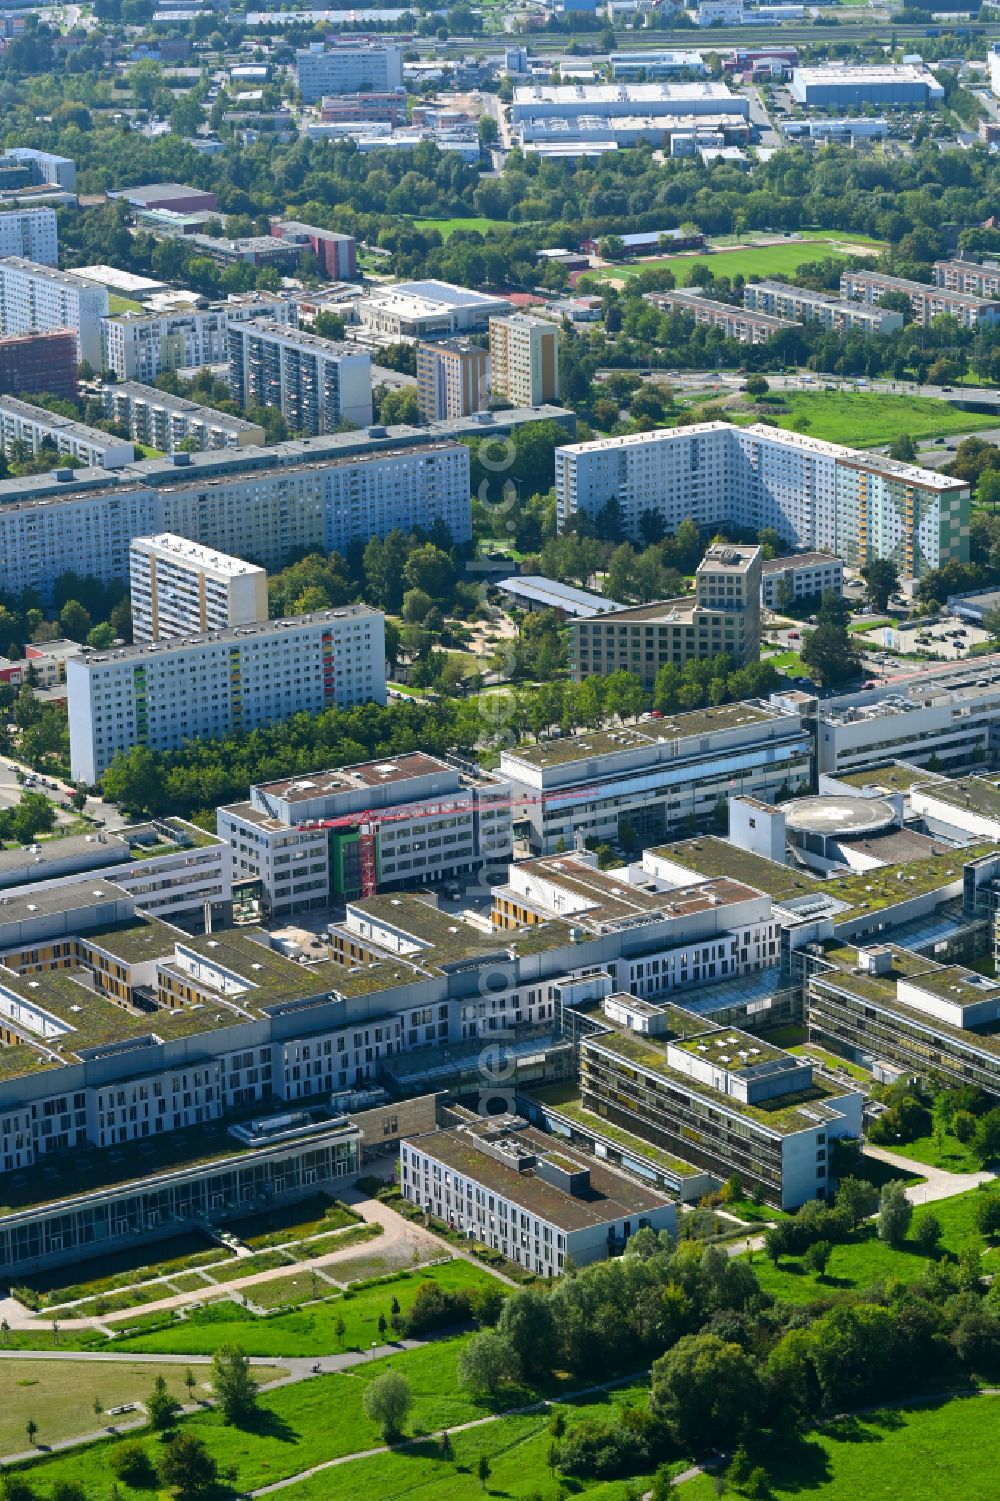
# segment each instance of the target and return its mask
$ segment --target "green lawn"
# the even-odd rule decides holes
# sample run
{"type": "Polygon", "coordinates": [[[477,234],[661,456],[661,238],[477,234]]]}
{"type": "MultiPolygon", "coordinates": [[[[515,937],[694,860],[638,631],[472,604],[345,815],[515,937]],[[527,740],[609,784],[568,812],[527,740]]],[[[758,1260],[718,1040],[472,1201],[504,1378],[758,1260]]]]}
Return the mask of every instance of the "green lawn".
{"type": "Polygon", "coordinates": [[[775,405],[775,417],[780,428],[808,433],[812,437],[857,447],[886,444],[904,433],[916,438],[943,436],[996,425],[996,416],[963,412],[942,399],[871,392],[791,391],[783,394],[781,405],[775,405]]]}
{"type": "Polygon", "coordinates": [[[863,1068],[836,1054],[828,1051],[814,1043],[793,1045],[789,1051],[797,1055],[820,1060],[828,1069],[835,1070],[840,1069],[845,1071],[858,1082],[864,1084],[872,1084],[872,1074],[863,1068]]]}
{"type": "MultiPolygon", "coordinates": [[[[997,1467],[1000,1462],[1000,1397],[973,1397],[948,1401],[933,1407],[919,1406],[887,1410],[833,1424],[823,1431],[787,1443],[769,1468],[770,1494],[777,1501],[809,1493],[821,1495],[824,1501],[899,1501],[906,1496],[915,1501],[993,1501],[997,1494],[997,1467]]],[[[714,1494],[710,1483],[700,1480],[683,1485],[678,1492],[683,1501],[700,1501],[714,1494]]]]}
{"type": "Polygon", "coordinates": [[[418,229],[438,230],[446,242],[454,232],[464,230],[477,231],[485,235],[494,231],[503,231],[508,232],[518,227],[512,223],[474,216],[457,216],[449,218],[417,218],[413,220],[414,227],[418,229]]]}
{"type": "Polygon", "coordinates": [[[309,1356],[330,1354],[341,1347],[334,1328],[339,1317],[346,1323],[343,1348],[369,1349],[374,1340],[381,1340],[378,1330],[379,1314],[389,1318],[394,1295],[405,1314],[422,1282],[429,1279],[450,1290],[469,1289],[496,1282],[488,1273],[457,1260],[420,1272],[405,1273],[378,1285],[355,1289],[316,1306],[263,1319],[230,1300],[200,1310],[160,1331],[132,1336],[116,1341],[116,1347],[132,1352],[196,1354],[211,1354],[220,1344],[238,1342],[249,1355],[265,1357],[298,1355],[309,1356]]]}
{"type": "Polygon", "coordinates": [[[669,268],[673,271],[678,286],[688,285],[694,266],[705,265],[716,277],[741,275],[745,278],[764,278],[778,274],[793,275],[801,264],[831,257],[847,261],[851,253],[839,247],[846,243],[861,244],[865,238],[819,232],[815,237],[773,245],[753,245],[731,250],[725,249],[706,254],[665,256],[633,263],[612,266],[587,274],[587,279],[606,279],[610,276],[637,276],[645,270],[669,268]]]}
{"type": "Polygon", "coordinates": [[[970,1147],[961,1143],[953,1135],[946,1134],[940,1147],[931,1134],[904,1144],[894,1144],[892,1150],[895,1154],[911,1159],[917,1164],[924,1164],[957,1173],[972,1173],[982,1170],[982,1164],[970,1147]]]}
{"type": "MultiPolygon", "coordinates": [[[[782,1258],[777,1269],[760,1251],[752,1257],[762,1289],[789,1303],[804,1304],[819,1298],[857,1293],[880,1281],[891,1278],[906,1282],[917,1281],[930,1263],[910,1245],[898,1251],[873,1238],[833,1247],[825,1276],[821,1279],[806,1271],[799,1258],[782,1258]]],[[[955,1256],[970,1242],[985,1250],[986,1244],[975,1225],[973,1212],[978,1190],[915,1209],[914,1228],[926,1214],[934,1213],[942,1227],[942,1248],[955,1256]]],[[[1000,1250],[989,1249],[984,1259],[984,1270],[989,1271],[1000,1268],[1000,1250]]]]}
{"type": "MultiPolygon", "coordinates": [[[[25,1359],[0,1360],[0,1456],[28,1449],[25,1425],[30,1418],[38,1424],[38,1442],[48,1445],[66,1438],[91,1433],[113,1420],[106,1410],[125,1403],[144,1400],[151,1390],[154,1378],[161,1368],[126,1360],[93,1364],[70,1359],[63,1361],[25,1359]],[[95,1399],[100,1399],[102,1415],[94,1414],[95,1399]]],[[[185,1366],[163,1366],[162,1371],[172,1395],[184,1403],[189,1400],[184,1384],[185,1366]]],[[[193,1369],[199,1383],[208,1379],[208,1367],[198,1366],[193,1369]]],[[[265,1381],[282,1374],[280,1367],[257,1376],[265,1381]]]]}
{"type": "Polygon", "coordinates": [[[142,304],[134,300],[109,292],[108,297],[109,314],[113,315],[128,312],[142,312],[142,304]]]}

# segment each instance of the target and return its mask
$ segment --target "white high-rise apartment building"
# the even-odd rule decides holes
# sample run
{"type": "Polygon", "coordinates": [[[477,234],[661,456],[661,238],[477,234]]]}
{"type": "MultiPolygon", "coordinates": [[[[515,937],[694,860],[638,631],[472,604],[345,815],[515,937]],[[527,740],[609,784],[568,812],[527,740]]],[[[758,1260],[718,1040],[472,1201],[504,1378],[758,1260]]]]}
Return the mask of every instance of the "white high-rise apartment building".
{"type": "Polygon", "coordinates": [[[298,88],[305,103],[313,103],[328,95],[378,92],[384,93],[403,86],[402,55],[399,47],[374,43],[339,46],[329,49],[318,43],[296,53],[295,62],[298,88]]]}
{"type": "Polygon", "coordinates": [[[267,575],[264,569],[168,532],[152,537],[134,539],[130,551],[130,577],[133,635],[136,642],[155,642],[201,632],[256,623],[268,619],[267,575]]]}
{"type": "Polygon", "coordinates": [[[384,615],[361,604],[333,610],[200,634],[171,643],[136,645],[105,652],[87,652],[67,660],[67,689],[72,777],[91,786],[119,753],[139,744],[160,751],[175,749],[188,739],[213,739],[281,722],[300,712],[315,714],[325,709],[386,701],[384,615]]]}
{"type": "Polygon", "coordinates": [[[58,266],[58,240],[56,212],[51,206],[0,213],[0,257],[17,256],[35,263],[54,267],[58,266]]]}
{"type": "Polygon", "coordinates": [[[469,449],[462,443],[432,443],[340,458],[309,457],[303,450],[301,463],[284,463],[278,449],[266,450],[270,467],[218,474],[203,480],[181,464],[169,470],[169,483],[145,484],[137,473],[134,484],[74,491],[70,480],[59,492],[53,481],[39,499],[14,499],[0,506],[0,592],[17,594],[34,587],[48,603],[57,576],[70,569],[108,581],[128,578],[130,546],[134,538],[170,532],[274,570],[285,565],[290,557],[311,550],[346,552],[352,543],[442,522],[458,545],[471,539],[469,449]]]}
{"type": "Polygon", "coordinates": [[[558,399],[559,389],[558,362],[558,328],[548,320],[524,315],[516,315],[508,318],[491,317],[489,323],[491,388],[493,394],[516,405],[537,406],[558,399]]]}
{"type": "Polygon", "coordinates": [[[761,425],[740,428],[720,421],[569,445],[555,451],[555,479],[559,524],[563,527],[578,510],[595,516],[611,502],[619,505],[625,534],[638,541],[643,513],[651,510],[670,534],[688,517],[705,530],[726,522],[756,531],[772,526],[795,549],[832,552],[856,567],[872,557],[893,558],[905,577],[917,577],[950,561],[969,561],[969,487],[958,479],[872,454],[761,425]]]}
{"type": "Polygon", "coordinates": [[[355,345],[331,340],[269,322],[252,322],[229,329],[229,380],[232,396],[245,408],[278,406],[291,430],[317,434],[335,431],[344,420],[363,427],[372,422],[371,354],[355,345]]]}
{"type": "Polygon", "coordinates": [[[236,298],[201,309],[192,306],[161,313],[132,312],[105,318],[103,326],[103,366],[121,380],[149,384],[165,370],[194,368],[226,362],[228,355],[227,332],[232,324],[252,317],[265,318],[274,323],[294,324],[296,313],[295,304],[286,299],[255,293],[249,298],[236,298]]]}
{"type": "Polygon", "coordinates": [[[0,257],[0,333],[5,335],[60,328],[71,328],[76,332],[79,358],[98,370],[102,367],[101,319],[108,315],[108,290],[70,273],[30,261],[18,256],[0,257]]]}

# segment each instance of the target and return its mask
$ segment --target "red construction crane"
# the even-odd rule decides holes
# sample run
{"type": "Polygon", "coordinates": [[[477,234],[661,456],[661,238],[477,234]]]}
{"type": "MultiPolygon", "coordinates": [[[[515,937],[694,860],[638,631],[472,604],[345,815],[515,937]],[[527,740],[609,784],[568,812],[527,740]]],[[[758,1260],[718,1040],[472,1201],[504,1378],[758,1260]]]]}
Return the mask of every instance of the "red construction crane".
{"type": "MultiPolygon", "coordinates": [[[[361,893],[363,898],[376,894],[377,885],[376,837],[378,824],[415,820],[425,816],[438,816],[452,812],[469,813],[469,802],[452,802],[444,799],[382,810],[367,809],[327,819],[310,820],[296,825],[297,830],[320,829],[359,828],[359,838],[361,869],[361,893]]],[[[489,798],[488,808],[503,807],[515,809],[531,805],[544,804],[550,800],[573,801],[592,797],[597,791],[595,786],[558,792],[520,795],[515,798],[489,798]]]]}

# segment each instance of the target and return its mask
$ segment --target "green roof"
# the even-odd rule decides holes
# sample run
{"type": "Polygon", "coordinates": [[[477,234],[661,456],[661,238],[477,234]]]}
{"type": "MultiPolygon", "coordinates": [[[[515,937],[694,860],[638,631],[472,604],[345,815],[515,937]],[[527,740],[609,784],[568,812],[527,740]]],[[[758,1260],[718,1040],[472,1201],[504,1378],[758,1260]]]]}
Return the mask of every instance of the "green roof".
{"type": "Polygon", "coordinates": [[[647,719],[612,730],[593,730],[562,738],[546,739],[534,744],[517,747],[509,754],[540,768],[577,761],[585,761],[593,757],[644,749],[660,742],[694,738],[776,718],[779,711],[746,702],[737,702],[655,720],[647,719]]]}
{"type": "Polygon", "coordinates": [[[923,790],[929,795],[951,806],[1000,821],[1000,778],[980,776],[969,776],[953,780],[943,779],[929,783],[924,779],[923,790]]]}
{"type": "Polygon", "coordinates": [[[859,789],[874,786],[897,792],[906,791],[916,783],[926,783],[928,779],[927,769],[900,762],[873,770],[867,770],[836,774],[836,781],[859,789]]]}
{"type": "Polygon", "coordinates": [[[852,909],[850,913],[840,913],[835,921],[843,922],[861,912],[879,910],[930,892],[962,879],[964,863],[1000,851],[994,842],[983,842],[972,846],[943,852],[899,866],[887,866],[823,881],[820,891],[846,903],[852,909]]]}
{"type": "Polygon", "coordinates": [[[778,902],[802,895],[814,895],[827,884],[795,867],[779,864],[755,853],[743,850],[716,836],[705,836],[651,849],[650,853],[659,856],[707,877],[729,877],[762,891],[778,902]]]}
{"type": "Polygon", "coordinates": [[[528,1097],[560,1114],[583,1129],[605,1138],[638,1157],[647,1159],[652,1163],[678,1176],[687,1177],[700,1174],[703,1170],[592,1112],[584,1106],[578,1085],[574,1082],[564,1081],[526,1091],[528,1097]]]}

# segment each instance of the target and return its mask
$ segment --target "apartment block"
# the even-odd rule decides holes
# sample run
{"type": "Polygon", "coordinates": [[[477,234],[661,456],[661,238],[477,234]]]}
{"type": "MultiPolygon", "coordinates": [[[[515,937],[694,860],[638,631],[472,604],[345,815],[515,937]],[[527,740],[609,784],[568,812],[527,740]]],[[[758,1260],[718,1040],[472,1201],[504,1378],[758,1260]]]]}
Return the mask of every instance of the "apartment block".
{"type": "Polygon", "coordinates": [[[73,489],[74,477],[18,480],[0,508],[0,583],[12,594],[35,587],[47,601],[59,574],[72,567],[107,582],[127,579],[132,538],[170,532],[276,570],[305,551],[345,552],[355,542],[441,521],[459,545],[471,536],[469,450],[463,443],[422,441],[406,447],[351,454],[336,434],[327,445],[292,443],[234,454],[174,455],[172,461],[148,461],[117,482],[111,473],[100,475],[94,488],[73,489]],[[199,474],[198,459],[211,460],[209,472],[199,474]],[[35,499],[22,499],[25,486],[34,487],[35,499]]]}
{"type": "Polygon", "coordinates": [[[193,443],[201,451],[264,445],[266,438],[264,429],[259,425],[136,382],[126,381],[105,386],[103,396],[106,415],[129,433],[133,439],[168,453],[189,449],[193,443]]]}
{"type": "Polygon", "coordinates": [[[855,567],[874,557],[893,558],[903,576],[916,577],[951,560],[968,561],[970,490],[961,480],[875,455],[762,425],[739,428],[721,421],[592,441],[555,450],[555,483],[560,527],[579,511],[595,516],[610,503],[618,503],[626,536],[639,541],[643,512],[650,511],[670,534],[688,517],[706,531],[725,523],[754,530],[773,527],[798,550],[831,552],[855,567]]]}
{"type": "Polygon", "coordinates": [[[249,801],[217,809],[217,833],[230,844],[236,879],[259,881],[265,908],[271,913],[289,912],[360,897],[366,885],[378,890],[464,879],[484,871],[503,872],[512,856],[512,827],[509,786],[499,777],[473,774],[438,757],[412,751],[387,761],[364,763],[251,787],[249,801]]]}
{"type": "Polygon", "coordinates": [[[748,1033],[707,1023],[704,1017],[670,1003],[651,1014],[625,996],[618,1007],[604,1000],[605,1021],[616,1013],[625,1019],[581,1038],[580,1080],[583,1105],[597,1116],[699,1166],[723,1180],[736,1173],[743,1183],[760,1188],[768,1202],[789,1211],[812,1198],[826,1198],[831,1182],[832,1143],[837,1139],[861,1137],[863,1095],[819,1073],[811,1062],[783,1051],[748,1033]]]}
{"type": "Polygon", "coordinates": [[[903,327],[903,314],[898,311],[860,304],[848,298],[789,285],[782,282],[766,280],[745,284],[743,294],[745,307],[755,312],[800,322],[814,321],[838,332],[857,330],[868,335],[893,333],[903,327]]]}
{"type": "Polygon", "coordinates": [[[502,752],[499,773],[512,784],[516,825],[536,853],[551,854],[559,847],[570,849],[580,839],[617,840],[623,822],[648,844],[692,818],[700,824],[709,820],[719,799],[729,797],[734,787],[766,801],[810,788],[813,740],[797,709],[745,701],[610,730],[588,732],[502,752]]]}
{"type": "Polygon", "coordinates": [[[352,281],[357,278],[356,255],[356,243],[353,236],[342,234],[294,220],[280,220],[272,222],[271,235],[312,251],[320,262],[324,274],[333,280],[352,281]]]}
{"type": "Polygon", "coordinates": [[[135,455],[132,444],[103,431],[25,402],[13,396],[0,396],[0,446],[6,455],[19,446],[24,446],[36,456],[45,444],[55,448],[58,453],[74,458],[86,466],[120,467],[133,462],[135,455]]]}
{"type": "Polygon", "coordinates": [[[489,324],[491,388],[493,395],[517,405],[534,406],[559,399],[558,328],[549,321],[524,315],[515,315],[508,318],[490,317],[489,324]]]}
{"type": "Polygon", "coordinates": [[[579,1267],[620,1252],[639,1228],[675,1233],[677,1208],[663,1194],[638,1180],[537,1130],[520,1117],[506,1115],[406,1139],[400,1146],[400,1188],[405,1199],[456,1231],[494,1249],[531,1272],[544,1277],[561,1276],[570,1261],[579,1267]]]}
{"type": "Polygon", "coordinates": [[[435,343],[418,343],[416,350],[416,373],[418,398],[421,417],[427,421],[467,415],[487,408],[489,401],[489,357],[485,350],[465,340],[454,339],[435,343]]]}
{"type": "Polygon", "coordinates": [[[747,344],[765,344],[775,333],[798,326],[794,320],[748,309],[705,297],[698,292],[686,290],[648,293],[647,301],[667,312],[680,312],[693,317],[696,323],[720,329],[726,337],[747,344]]]}
{"type": "Polygon", "coordinates": [[[783,604],[796,602],[803,599],[821,599],[825,593],[843,594],[844,565],[841,559],[831,554],[817,552],[789,555],[765,560],[762,564],[761,589],[761,603],[771,609],[780,609],[783,604]]]}
{"type": "Polygon", "coordinates": [[[267,575],[264,569],[167,532],[154,537],[134,539],[130,548],[129,567],[134,641],[147,643],[266,621],[268,617],[267,575]]]}
{"type": "Polygon", "coordinates": [[[652,689],[661,666],[683,666],[686,662],[726,654],[737,667],[758,659],[760,650],[762,549],[721,544],[711,547],[696,570],[694,595],[571,621],[569,627],[570,673],[576,682],[622,670],[637,674],[645,688],[652,689]]]}
{"type": "Polygon", "coordinates": [[[974,329],[981,324],[994,325],[1000,318],[1000,303],[969,293],[947,290],[942,287],[890,276],[875,271],[848,271],[841,274],[840,295],[870,304],[878,304],[886,292],[901,293],[909,298],[915,322],[927,327],[934,318],[942,314],[954,317],[963,328],[974,329]]]}
{"type": "Polygon", "coordinates": [[[365,92],[388,92],[403,85],[402,54],[397,46],[366,42],[357,45],[341,44],[329,49],[321,43],[312,44],[308,49],[295,52],[296,84],[305,103],[315,103],[326,95],[349,94],[365,92]]]}
{"type": "Polygon", "coordinates": [[[18,256],[0,258],[0,333],[19,334],[40,330],[72,328],[76,336],[78,360],[87,362],[95,369],[100,369],[102,360],[101,321],[108,313],[108,291],[70,273],[35,263],[18,256]]]}
{"type": "Polygon", "coordinates": [[[935,284],[944,290],[996,300],[1000,295],[1000,265],[979,263],[960,259],[934,262],[935,284]]]}
{"type": "Polygon", "coordinates": [[[19,257],[34,263],[58,267],[58,239],[56,214],[53,207],[40,207],[0,213],[0,257],[19,257]]]}
{"type": "Polygon", "coordinates": [[[344,421],[366,427],[372,420],[371,355],[355,345],[340,343],[266,321],[230,327],[228,337],[229,379],[231,394],[243,407],[278,406],[291,429],[313,434],[332,432],[344,421]]]}
{"type": "Polygon", "coordinates": [[[316,714],[331,706],[348,707],[372,701],[385,703],[384,617],[361,605],[201,634],[175,642],[131,646],[107,652],[86,652],[66,664],[72,777],[93,786],[117,754],[139,744],[158,750],[174,749],[189,739],[213,739],[280,722],[299,712],[316,714]]]}
{"type": "Polygon", "coordinates": [[[233,324],[251,318],[266,318],[269,322],[295,325],[296,305],[287,299],[254,293],[247,297],[235,298],[203,308],[184,306],[165,312],[130,312],[105,318],[103,324],[103,366],[121,381],[134,381],[149,384],[165,371],[196,368],[225,362],[228,358],[228,329],[233,324]]]}
{"type": "Polygon", "coordinates": [[[0,393],[17,395],[43,392],[71,399],[78,396],[78,358],[75,332],[69,328],[0,337],[0,393]]]}

